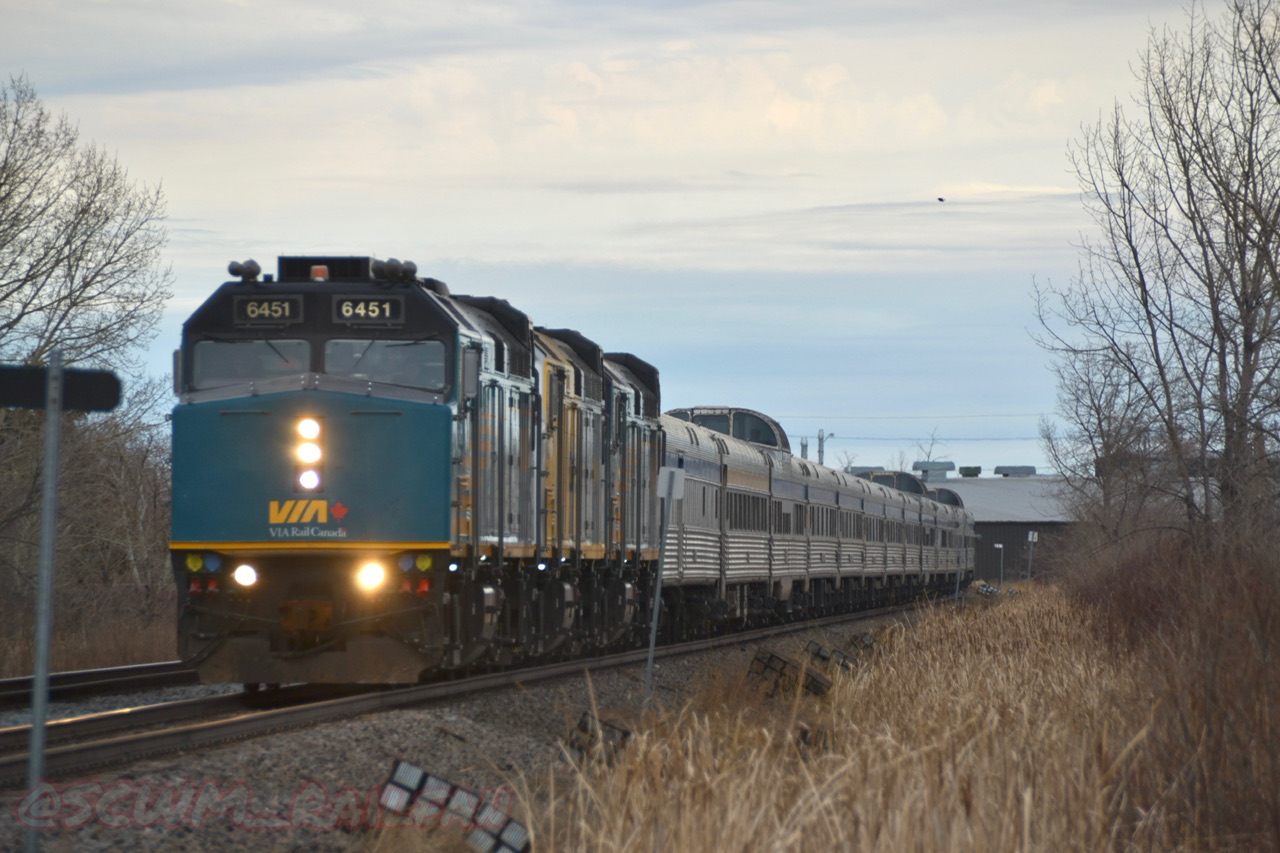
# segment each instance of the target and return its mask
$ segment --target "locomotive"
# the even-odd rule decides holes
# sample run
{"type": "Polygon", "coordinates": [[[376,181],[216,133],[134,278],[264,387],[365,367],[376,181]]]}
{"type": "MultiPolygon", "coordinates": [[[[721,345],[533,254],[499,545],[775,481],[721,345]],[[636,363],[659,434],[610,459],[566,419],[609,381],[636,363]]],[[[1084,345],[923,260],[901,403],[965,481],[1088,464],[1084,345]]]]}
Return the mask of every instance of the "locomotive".
{"type": "Polygon", "coordinates": [[[454,671],[602,653],[643,642],[654,607],[661,607],[664,638],[677,639],[781,620],[846,612],[959,588],[973,577],[974,521],[955,494],[899,474],[895,488],[796,458],[776,420],[748,409],[705,406],[660,413],[659,370],[632,353],[609,353],[577,331],[539,327],[504,299],[453,294],[446,285],[393,258],[284,256],[271,276],[252,261],[231,263],[227,280],[186,321],[174,360],[172,566],[178,593],[178,650],[206,681],[253,685],[303,682],[407,683],[454,671]],[[682,469],[685,484],[664,531],[657,483],[661,466],[682,469]],[[654,600],[660,554],[664,556],[661,601],[654,600]]]}

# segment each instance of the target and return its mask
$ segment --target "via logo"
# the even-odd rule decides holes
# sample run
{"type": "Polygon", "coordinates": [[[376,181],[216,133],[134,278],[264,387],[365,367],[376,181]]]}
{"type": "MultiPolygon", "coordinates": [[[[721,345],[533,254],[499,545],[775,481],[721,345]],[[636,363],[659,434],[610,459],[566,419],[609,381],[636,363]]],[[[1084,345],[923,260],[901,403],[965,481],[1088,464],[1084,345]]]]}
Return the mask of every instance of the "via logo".
{"type": "Polygon", "coordinates": [[[323,524],[328,522],[329,509],[327,500],[303,499],[296,500],[271,501],[269,507],[269,523],[274,524],[314,522],[323,524]]]}

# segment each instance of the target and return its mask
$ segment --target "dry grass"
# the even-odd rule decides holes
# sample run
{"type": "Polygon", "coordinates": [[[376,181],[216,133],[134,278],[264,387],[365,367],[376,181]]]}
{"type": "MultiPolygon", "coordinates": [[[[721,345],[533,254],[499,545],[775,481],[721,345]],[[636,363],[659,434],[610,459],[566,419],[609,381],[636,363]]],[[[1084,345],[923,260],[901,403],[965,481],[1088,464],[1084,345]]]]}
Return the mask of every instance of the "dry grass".
{"type": "Polygon", "coordinates": [[[1082,577],[1068,576],[1063,585],[1073,598],[1105,616],[1117,644],[1135,655],[1135,677],[1145,679],[1159,698],[1148,743],[1134,788],[1136,797],[1151,813],[1165,815],[1165,825],[1142,830],[1137,836],[1154,849],[1179,845],[1192,850],[1280,850],[1280,637],[1280,556],[1265,544],[1208,558],[1197,552],[1197,544],[1181,536],[1098,558],[1115,560],[1112,567],[1093,565],[1094,583],[1081,583],[1082,577]]]}
{"type": "MultiPolygon", "coordinates": [[[[174,592],[170,589],[146,593],[126,583],[116,587],[100,588],[92,594],[63,593],[56,597],[52,637],[51,671],[61,671],[141,663],[176,659],[176,638],[174,592]]],[[[35,635],[33,605],[29,602],[11,609],[13,616],[0,627],[0,678],[30,675],[33,669],[35,635]]]]}
{"type": "Polygon", "coordinates": [[[1280,566],[1275,559],[1218,558],[1214,562],[1164,542],[1105,556],[1057,584],[959,610],[934,609],[912,629],[895,631],[823,700],[801,695],[769,699],[752,682],[726,676],[665,717],[612,762],[589,760],[533,781],[525,790],[525,807],[541,849],[608,851],[636,850],[1205,851],[1280,850],[1280,566]],[[827,736],[822,747],[800,746],[792,733],[797,718],[817,725],[827,736]]]}
{"type": "Polygon", "coordinates": [[[842,678],[824,700],[799,695],[766,701],[746,683],[725,682],[714,686],[632,743],[612,766],[592,761],[549,783],[544,808],[532,810],[537,836],[552,850],[1095,850],[1107,847],[1132,810],[1127,792],[1136,750],[1143,742],[1153,696],[1131,678],[1127,660],[1099,641],[1085,611],[1070,605],[1061,593],[1047,588],[991,607],[933,611],[913,630],[895,632],[854,678],[842,678]],[[817,724],[828,736],[824,748],[800,747],[789,733],[796,716],[817,724]]]}

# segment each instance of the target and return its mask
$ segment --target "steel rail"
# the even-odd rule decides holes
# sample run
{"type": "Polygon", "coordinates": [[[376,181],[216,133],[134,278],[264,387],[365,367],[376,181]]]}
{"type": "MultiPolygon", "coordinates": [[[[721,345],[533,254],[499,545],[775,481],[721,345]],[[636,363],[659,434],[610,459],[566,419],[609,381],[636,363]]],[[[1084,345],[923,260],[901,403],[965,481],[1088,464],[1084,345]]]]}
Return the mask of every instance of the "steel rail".
{"type": "MultiPolygon", "coordinates": [[[[234,692],[195,698],[152,703],[48,721],[45,726],[49,743],[80,741],[93,737],[132,731],[147,727],[168,725],[177,722],[268,707],[272,708],[357,692],[385,689],[383,685],[349,685],[299,684],[258,693],[234,692]]],[[[0,757],[25,750],[30,742],[31,725],[23,724],[0,728],[0,757]]]]}
{"type": "MultiPolygon", "coordinates": [[[[199,681],[194,669],[179,660],[146,664],[59,672],[50,674],[50,699],[63,700],[103,693],[133,689],[153,689],[157,687],[193,684],[199,681]]],[[[0,707],[12,707],[30,703],[33,678],[28,676],[0,680],[0,707]]]]}
{"type": "MultiPolygon", "coordinates": [[[[239,738],[390,709],[426,703],[489,690],[644,662],[648,654],[647,647],[600,657],[571,660],[528,668],[508,669],[419,685],[390,688],[295,706],[250,712],[224,719],[194,723],[47,749],[44,770],[49,778],[77,770],[121,764],[149,756],[196,748],[239,738]]],[[[833,625],[851,623],[910,610],[913,605],[900,605],[768,627],[661,646],[657,650],[657,657],[671,657],[833,625]]],[[[26,753],[0,756],[0,789],[25,782],[26,753]]]]}

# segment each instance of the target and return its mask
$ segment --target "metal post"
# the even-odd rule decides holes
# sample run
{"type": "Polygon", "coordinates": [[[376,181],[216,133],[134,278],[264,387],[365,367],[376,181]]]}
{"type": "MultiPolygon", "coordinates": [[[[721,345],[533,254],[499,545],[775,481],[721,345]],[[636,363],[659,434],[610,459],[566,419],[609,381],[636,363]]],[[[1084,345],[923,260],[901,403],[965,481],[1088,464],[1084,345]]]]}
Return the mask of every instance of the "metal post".
{"type": "Polygon", "coordinates": [[[665,564],[666,538],[669,522],[671,498],[662,498],[662,507],[658,566],[652,601],[652,614],[649,644],[643,690],[643,706],[647,708],[650,704],[657,635],[661,605],[661,594],[663,575],[665,564]]]}
{"type": "Polygon", "coordinates": [[[1034,550],[1034,546],[1036,541],[1035,534],[1029,534],[1028,547],[1027,574],[1026,579],[1029,584],[1031,577],[1032,563],[1034,550]]]}
{"type": "MultiPolygon", "coordinates": [[[[27,785],[29,791],[34,791],[43,778],[48,700],[55,545],[56,541],[57,488],[63,384],[62,351],[54,349],[49,360],[45,409],[45,435],[36,631],[32,697],[32,726],[30,740],[27,785]]],[[[26,833],[26,850],[32,853],[39,850],[40,842],[37,827],[29,826],[26,833]]]]}
{"type": "Polygon", "coordinates": [[[1004,563],[1003,556],[1004,546],[1000,543],[994,544],[994,548],[998,550],[999,556],[999,586],[1003,588],[1004,580],[1004,569],[1003,565],[1004,563]]]}
{"type": "Polygon", "coordinates": [[[661,591],[665,563],[667,534],[670,520],[671,507],[674,501],[684,497],[684,469],[664,466],[659,469],[657,493],[662,502],[658,566],[652,602],[653,611],[644,683],[642,705],[646,707],[650,706],[657,633],[661,608],[661,591]]]}

